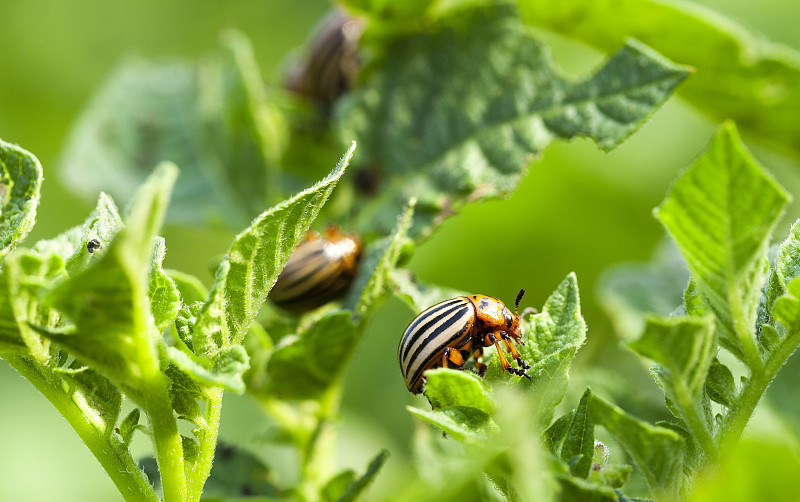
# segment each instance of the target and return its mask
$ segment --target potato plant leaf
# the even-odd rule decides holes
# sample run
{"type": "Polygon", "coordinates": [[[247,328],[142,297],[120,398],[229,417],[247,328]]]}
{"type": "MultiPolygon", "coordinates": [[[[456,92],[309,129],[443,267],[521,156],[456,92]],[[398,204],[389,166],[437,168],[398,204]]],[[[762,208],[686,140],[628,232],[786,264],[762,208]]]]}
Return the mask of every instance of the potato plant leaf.
{"type": "Polygon", "coordinates": [[[376,457],[372,459],[363,475],[354,480],[349,485],[339,497],[335,499],[335,502],[354,502],[359,499],[362,494],[374,479],[378,472],[389,457],[389,450],[382,450],[376,457]]]}
{"type": "Polygon", "coordinates": [[[676,432],[666,428],[648,424],[628,414],[621,409],[596,396],[592,396],[589,406],[590,415],[595,424],[603,427],[617,439],[627,451],[644,476],[650,488],[656,497],[671,500],[677,499],[680,492],[683,466],[686,447],[684,439],[676,432]]]}
{"type": "Polygon", "coordinates": [[[669,194],[655,212],[677,244],[691,271],[693,279],[723,328],[719,334],[721,344],[751,364],[759,364],[752,333],[765,269],[766,248],[771,232],[789,197],[771,176],[755,161],[742,144],[732,123],[726,123],[716,135],[706,153],[694,162],[674,184],[669,194]]]}
{"type": "Polygon", "coordinates": [[[576,0],[549,2],[542,0],[522,0],[520,6],[525,22],[555,30],[560,34],[575,37],[603,50],[611,50],[633,36],[673,60],[694,66],[698,71],[678,92],[689,103],[718,120],[734,119],[743,131],[770,146],[800,155],[800,127],[795,119],[800,103],[800,53],[786,46],[774,43],[748,32],[743,26],[698,4],[671,0],[602,0],[587,2],[576,0]]]}
{"type": "Polygon", "coordinates": [[[156,346],[158,333],[147,300],[147,278],[151,263],[153,240],[163,218],[171,188],[177,176],[177,169],[172,164],[162,164],[149,178],[136,195],[125,222],[126,226],[109,246],[105,254],[88,268],[76,274],[58,285],[48,294],[48,300],[74,322],[74,333],[41,332],[48,337],[131,393],[130,397],[136,399],[141,383],[159,374],[159,359],[156,346]]]}
{"type": "Polygon", "coordinates": [[[705,385],[707,375],[718,349],[712,319],[681,316],[663,318],[652,315],[647,318],[644,332],[641,337],[628,345],[632,349],[642,356],[659,364],[663,370],[660,374],[667,380],[667,397],[677,402],[685,397],[687,403],[698,405],[705,385]]]}
{"type": "Polygon", "coordinates": [[[498,358],[493,357],[487,372],[487,379],[516,381],[518,385],[529,390],[535,397],[538,408],[535,419],[536,427],[543,430],[549,425],[553,417],[555,407],[562,401],[567,389],[569,368],[578,349],[585,341],[586,325],[581,315],[577,280],[574,273],[570,273],[561,283],[546,301],[541,313],[529,316],[521,320],[521,328],[525,344],[519,348],[522,358],[532,367],[528,371],[532,380],[509,375],[501,370],[498,358]]]}
{"type": "Polygon", "coordinates": [[[210,355],[227,345],[240,343],[289,257],[301,240],[343,173],[355,149],[355,142],[329,175],[316,184],[259,215],[249,227],[236,236],[223,261],[217,269],[216,277],[207,301],[195,324],[193,341],[195,353],[205,356],[210,355]]]}
{"type": "Polygon", "coordinates": [[[384,63],[368,82],[366,88],[341,109],[343,138],[356,138],[361,148],[355,160],[359,165],[374,165],[386,175],[384,194],[362,209],[361,232],[385,234],[411,195],[419,197],[412,236],[425,234],[451,211],[468,201],[508,195],[519,182],[529,164],[554,138],[591,137],[604,149],[613,148],[638,128],[688,74],[687,69],[673,64],[635,41],[622,48],[589,78],[575,82],[562,77],[554,68],[546,48],[528,32],[512,7],[503,6],[463,11],[432,24],[427,31],[399,39],[387,48],[384,63]]]}
{"type": "Polygon", "coordinates": [[[154,241],[148,286],[148,295],[151,312],[158,330],[162,331],[175,320],[182,303],[181,297],[174,280],[165,273],[161,267],[166,253],[165,240],[161,237],[156,237],[154,241]]]}
{"type": "Polygon", "coordinates": [[[34,155],[16,145],[0,140],[0,261],[7,255],[9,251],[23,240],[34,226],[43,176],[41,164],[34,155]]]}
{"type": "Polygon", "coordinates": [[[595,448],[594,424],[588,412],[588,404],[592,394],[587,388],[581,399],[571,418],[572,418],[562,443],[560,454],[562,460],[569,462],[576,459],[571,466],[571,471],[574,476],[585,480],[588,476],[592,465],[595,448]]]}
{"type": "Polygon", "coordinates": [[[113,197],[121,201],[128,200],[157,163],[167,160],[181,166],[181,182],[176,185],[168,216],[170,222],[185,224],[202,224],[211,219],[220,220],[238,228],[260,212],[274,196],[276,166],[282,147],[281,119],[274,108],[267,104],[264,90],[250,45],[244,37],[234,32],[227,32],[220,38],[219,49],[193,63],[174,60],[156,62],[130,60],[120,65],[95,96],[76,124],[67,143],[59,171],[65,184],[81,196],[94,197],[99,190],[110,190],[113,197]]]}

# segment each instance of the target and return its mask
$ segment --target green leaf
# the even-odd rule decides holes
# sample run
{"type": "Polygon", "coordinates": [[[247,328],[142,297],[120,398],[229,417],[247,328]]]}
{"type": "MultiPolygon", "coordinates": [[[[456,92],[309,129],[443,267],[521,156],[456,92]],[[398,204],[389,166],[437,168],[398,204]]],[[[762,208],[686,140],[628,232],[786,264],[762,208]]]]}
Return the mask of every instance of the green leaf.
{"type": "Polygon", "coordinates": [[[238,219],[229,218],[232,222],[247,221],[262,211],[268,200],[277,199],[275,192],[279,185],[279,160],[285,138],[285,125],[276,110],[268,106],[262,78],[256,62],[250,42],[239,32],[228,30],[220,36],[220,48],[214,57],[207,58],[200,66],[198,99],[206,138],[213,157],[206,161],[210,180],[224,194],[225,198],[238,212],[238,219]]]}
{"type": "Polygon", "coordinates": [[[467,406],[457,406],[439,410],[424,410],[408,406],[407,408],[411,414],[416,416],[437,427],[447,434],[460,441],[475,440],[484,440],[489,436],[496,433],[498,429],[496,424],[487,413],[476,408],[467,406]]]}
{"type": "Polygon", "coordinates": [[[243,347],[236,345],[223,348],[210,358],[201,357],[175,347],[167,347],[167,356],[174,365],[203,386],[220,386],[237,393],[244,393],[245,385],[242,377],[249,367],[249,356],[243,347]]]}
{"type": "Polygon", "coordinates": [[[592,394],[588,388],[583,395],[577,408],[574,412],[562,444],[560,456],[565,461],[569,461],[575,457],[579,457],[577,461],[571,468],[572,475],[583,479],[587,478],[591,469],[595,450],[594,429],[594,424],[589,416],[587,407],[592,394]]]}
{"type": "Polygon", "coordinates": [[[267,364],[268,386],[269,394],[279,398],[290,399],[313,399],[319,397],[332,385],[336,385],[361,333],[362,328],[355,324],[349,311],[334,311],[319,318],[311,326],[297,334],[284,337],[276,347],[267,364]]]}
{"type": "Polygon", "coordinates": [[[165,240],[161,237],[156,237],[154,242],[148,286],[148,295],[151,312],[158,330],[162,331],[174,321],[182,304],[182,300],[175,283],[161,268],[166,252],[165,240]]]}
{"type": "Polygon", "coordinates": [[[171,364],[165,369],[165,374],[169,381],[169,396],[172,403],[172,407],[177,413],[179,418],[202,428],[206,426],[204,415],[198,401],[204,398],[203,389],[197,378],[193,378],[190,374],[181,370],[176,364],[171,364]]]}
{"type": "Polygon", "coordinates": [[[360,165],[377,165],[385,174],[386,185],[382,196],[360,209],[362,234],[385,234],[410,196],[419,197],[412,236],[424,235],[454,210],[469,201],[508,195],[521,180],[529,163],[555,138],[571,138],[579,134],[591,137],[604,149],[612,148],[629,136],[668,96],[687,74],[687,69],[673,64],[641,45],[631,43],[612,56],[592,77],[575,82],[562,77],[554,68],[545,48],[520,21],[513,8],[505,7],[465,10],[430,25],[425,32],[405,37],[389,46],[381,68],[368,82],[366,88],[341,109],[343,139],[355,138],[361,147],[355,161],[360,165]]]}
{"type": "Polygon", "coordinates": [[[98,198],[96,207],[82,225],[74,227],[52,239],[38,241],[32,250],[42,255],[52,253],[61,257],[65,262],[68,274],[73,275],[86,267],[105,253],[108,245],[115,237],[123,226],[117,207],[113,201],[108,195],[101,193],[98,198]],[[99,248],[92,253],[88,251],[87,244],[92,238],[101,243],[99,248]]]}
{"type": "Polygon", "coordinates": [[[787,284],[800,274],[800,220],[797,220],[792,226],[789,234],[785,240],[779,245],[777,259],[771,272],[764,293],[763,316],[768,323],[775,302],[779,297],[786,293],[787,284]]]}
{"type": "Polygon", "coordinates": [[[611,488],[595,483],[584,480],[579,478],[559,476],[558,479],[560,490],[558,500],[565,502],[618,502],[618,497],[616,492],[611,488]]]}
{"type": "Polygon", "coordinates": [[[372,459],[365,472],[362,476],[352,482],[335,502],[353,502],[359,499],[359,498],[373,480],[380,469],[389,457],[389,450],[383,450],[373,459],[372,459]]]}
{"type": "Polygon", "coordinates": [[[680,394],[687,393],[691,402],[697,404],[703,392],[708,372],[717,351],[717,342],[714,328],[711,319],[679,316],[667,318],[651,315],[646,318],[645,330],[641,337],[627,346],[641,355],[658,363],[665,372],[661,372],[668,385],[667,393],[669,398],[676,402],[681,399],[680,394]]]}
{"type": "Polygon", "coordinates": [[[528,373],[533,377],[529,380],[508,375],[501,370],[499,362],[493,357],[487,372],[487,380],[503,379],[516,382],[534,395],[538,407],[535,418],[536,427],[543,431],[552,420],[555,407],[562,401],[567,389],[569,368],[578,349],[585,341],[586,325],[581,315],[577,280],[574,273],[570,273],[546,301],[541,313],[521,319],[521,328],[525,344],[519,348],[522,357],[531,367],[528,373]]]}
{"type": "Polygon", "coordinates": [[[680,304],[683,291],[687,283],[689,275],[688,270],[676,247],[669,240],[663,240],[655,250],[651,259],[646,263],[622,263],[605,270],[599,280],[596,297],[614,324],[616,334],[625,341],[632,340],[640,335],[644,327],[646,314],[651,313],[666,316],[672,313],[680,304]]]}
{"type": "Polygon", "coordinates": [[[794,279],[788,284],[787,291],[788,294],[777,299],[774,305],[772,312],[773,316],[786,327],[789,333],[796,333],[800,332],[800,277],[794,279]]]}
{"type": "Polygon", "coordinates": [[[735,403],[736,397],[736,386],[734,378],[729,368],[723,364],[715,357],[709,369],[708,376],[706,382],[706,392],[712,400],[725,406],[731,407],[735,403]]]}
{"type": "Polygon", "coordinates": [[[472,372],[443,368],[437,368],[426,372],[425,394],[434,410],[460,406],[476,408],[489,415],[493,413],[495,405],[482,379],[472,372]]]}
{"type": "Polygon", "coordinates": [[[726,123],[716,135],[706,153],[692,164],[673,186],[668,196],[655,213],[675,240],[688,264],[694,280],[724,329],[719,335],[724,346],[740,357],[745,357],[750,364],[759,364],[752,333],[764,270],[764,263],[769,236],[789,197],[776,181],[763,170],[744,148],[732,123],[726,123]]]}
{"type": "Polygon", "coordinates": [[[43,338],[34,326],[40,326],[51,329],[57,327],[60,321],[60,314],[41,301],[43,291],[65,278],[64,262],[54,254],[39,256],[29,251],[21,249],[13,252],[9,255],[0,273],[0,347],[4,350],[25,352],[39,363],[46,366],[52,365],[52,355],[49,341],[43,338]]]}
{"type": "Polygon", "coordinates": [[[203,500],[225,500],[229,498],[236,499],[244,495],[253,495],[265,498],[271,497],[277,499],[283,494],[282,490],[271,481],[273,476],[268,467],[255,455],[240,447],[220,443],[216,448],[210,476],[203,489],[203,500]]]}
{"type": "Polygon", "coordinates": [[[121,410],[122,402],[122,395],[117,387],[107,379],[91,369],[81,366],[79,362],[74,361],[69,369],[74,370],[68,373],[60,373],[61,384],[62,388],[73,402],[80,408],[87,420],[91,422],[103,435],[109,435],[113,430],[121,410]]]}
{"type": "Polygon", "coordinates": [[[177,176],[177,169],[171,164],[161,164],[135,196],[124,228],[102,256],[88,268],[58,285],[48,296],[49,301],[74,322],[74,333],[40,332],[125,389],[136,400],[135,389],[149,379],[154,378],[161,372],[156,344],[158,335],[147,301],[147,276],[151,263],[153,239],[161,224],[172,186],[177,176]]]}
{"type": "Polygon", "coordinates": [[[35,222],[37,206],[39,202],[41,185],[43,177],[42,167],[38,159],[32,154],[16,145],[0,140],[0,261],[7,255],[9,251],[23,240],[29,233],[35,222]]]}
{"type": "Polygon", "coordinates": [[[171,222],[185,224],[205,223],[209,220],[223,221],[238,228],[262,210],[279,185],[274,178],[284,139],[282,121],[275,108],[266,103],[265,91],[249,44],[239,33],[227,32],[220,38],[219,49],[193,63],[174,60],[155,62],[135,60],[122,64],[95,95],[77,123],[68,140],[59,170],[63,183],[84,197],[94,197],[99,190],[110,190],[116,200],[127,200],[157,164],[166,160],[174,162],[182,168],[181,182],[176,186],[168,217],[171,222]]]}
{"type": "Polygon", "coordinates": [[[551,453],[556,454],[564,440],[572,423],[575,412],[574,410],[563,415],[557,419],[544,431],[543,436],[544,445],[546,446],[551,453]]]}
{"type": "Polygon", "coordinates": [[[134,408],[123,420],[120,425],[119,432],[125,446],[129,446],[136,428],[139,423],[141,412],[140,408],[134,408]]]}
{"type": "Polygon", "coordinates": [[[734,119],[746,133],[774,148],[800,154],[800,131],[793,110],[800,108],[800,53],[786,46],[770,42],[762,37],[751,33],[731,19],[695,3],[666,0],[602,0],[589,2],[568,0],[555,3],[542,0],[525,0],[520,3],[524,19],[529,23],[552,29],[563,35],[575,37],[602,50],[612,50],[631,37],[635,37],[671,59],[694,66],[698,71],[679,90],[679,94],[691,104],[719,121],[734,119]]]}
{"type": "Polygon", "coordinates": [[[332,172],[320,182],[259,215],[250,226],[237,236],[217,270],[215,281],[204,309],[200,315],[194,329],[194,349],[198,355],[209,355],[226,345],[240,343],[289,257],[304,236],[306,231],[340,179],[355,149],[354,143],[332,172]]]}
{"type": "Polygon", "coordinates": [[[343,308],[351,310],[358,316],[365,317],[386,294],[391,279],[391,275],[397,265],[407,239],[407,234],[412,224],[415,204],[415,199],[411,199],[405,211],[400,216],[391,235],[372,245],[367,249],[366,255],[359,267],[359,271],[351,287],[349,296],[344,301],[343,308]]]}
{"type": "Polygon", "coordinates": [[[644,475],[648,485],[656,497],[668,500],[677,499],[681,489],[683,462],[686,446],[682,437],[672,430],[648,424],[626,413],[621,409],[596,396],[592,396],[589,406],[589,413],[596,425],[602,426],[618,440],[644,475]]]}

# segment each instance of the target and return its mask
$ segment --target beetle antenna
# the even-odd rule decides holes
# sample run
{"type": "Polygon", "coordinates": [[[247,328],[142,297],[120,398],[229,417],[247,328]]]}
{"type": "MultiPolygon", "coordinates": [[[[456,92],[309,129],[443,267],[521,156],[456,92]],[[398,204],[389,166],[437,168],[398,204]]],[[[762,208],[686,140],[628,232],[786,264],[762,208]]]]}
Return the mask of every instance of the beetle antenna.
{"type": "Polygon", "coordinates": [[[515,312],[519,317],[519,313],[518,308],[522,298],[525,293],[525,289],[521,289],[518,294],[515,301],[515,312]]]}

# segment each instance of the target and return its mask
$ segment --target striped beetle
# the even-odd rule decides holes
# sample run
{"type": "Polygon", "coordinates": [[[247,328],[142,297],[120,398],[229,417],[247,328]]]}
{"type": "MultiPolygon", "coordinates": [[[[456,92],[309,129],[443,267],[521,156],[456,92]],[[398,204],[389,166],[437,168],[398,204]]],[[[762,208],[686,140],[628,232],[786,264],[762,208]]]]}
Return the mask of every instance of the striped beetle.
{"type": "Polygon", "coordinates": [[[299,312],[318,307],[338,297],[349,287],[356,273],[362,252],[361,240],[356,234],[344,232],[335,225],[328,225],[323,236],[315,231],[309,231],[290,257],[269,294],[269,298],[277,305],[287,310],[299,312]]]}
{"type": "Polygon", "coordinates": [[[414,394],[421,393],[424,372],[435,367],[462,367],[471,355],[474,359],[482,376],[487,367],[479,360],[483,353],[483,348],[494,345],[497,350],[503,370],[515,375],[531,378],[527,371],[531,367],[523,361],[514,343],[522,345],[519,327],[519,305],[525,290],[520,290],[515,302],[515,310],[513,314],[500,300],[484,295],[461,296],[444,301],[432,306],[417,316],[409,325],[403,334],[398,350],[398,360],[403,377],[408,388],[414,394]],[[506,349],[518,364],[519,368],[513,368],[502,351],[500,341],[504,343],[506,349]]]}

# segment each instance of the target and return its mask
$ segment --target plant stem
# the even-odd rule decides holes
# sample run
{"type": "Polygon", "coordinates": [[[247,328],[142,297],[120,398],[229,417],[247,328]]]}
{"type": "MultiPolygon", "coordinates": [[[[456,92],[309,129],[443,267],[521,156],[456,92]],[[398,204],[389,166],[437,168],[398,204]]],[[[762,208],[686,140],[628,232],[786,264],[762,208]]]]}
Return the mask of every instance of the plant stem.
{"type": "Polygon", "coordinates": [[[332,385],[329,389],[319,400],[320,407],[317,416],[317,425],[307,439],[303,452],[301,471],[301,480],[298,490],[307,502],[316,502],[320,500],[320,493],[323,486],[332,475],[336,437],[336,430],[332,425],[332,421],[338,413],[341,394],[341,387],[340,382],[332,385]]]}
{"type": "Polygon", "coordinates": [[[126,447],[112,435],[105,436],[86,416],[80,408],[63,389],[59,376],[50,373],[29,357],[21,356],[5,356],[7,362],[24,377],[51,402],[78,435],[101,465],[126,501],[131,502],[158,502],[159,499],[150,483],[126,447]]]}
{"type": "Polygon", "coordinates": [[[674,386],[677,404],[680,408],[687,425],[696,439],[706,457],[712,461],[716,461],[719,455],[719,451],[717,446],[704,418],[699,414],[689,391],[683,383],[683,381],[677,381],[674,386]]]}
{"type": "Polygon", "coordinates": [[[171,400],[168,393],[165,379],[159,373],[159,378],[155,379],[144,394],[144,402],[142,406],[149,416],[157,462],[161,476],[161,481],[165,502],[184,502],[186,498],[186,479],[184,470],[183,453],[181,439],[173,412],[171,400]]]}
{"type": "Polygon", "coordinates": [[[735,408],[729,413],[720,429],[717,442],[722,450],[727,450],[738,442],[758,403],[763,396],[767,388],[785,362],[792,354],[800,343],[800,329],[791,333],[785,338],[781,342],[770,355],[762,369],[758,371],[752,371],[749,380],[742,390],[735,408]]]}
{"type": "Polygon", "coordinates": [[[199,501],[201,496],[203,487],[211,471],[218,434],[220,420],[223,391],[223,387],[213,387],[206,390],[206,423],[199,442],[200,452],[194,465],[188,475],[188,495],[187,500],[190,502],[199,501]]]}

